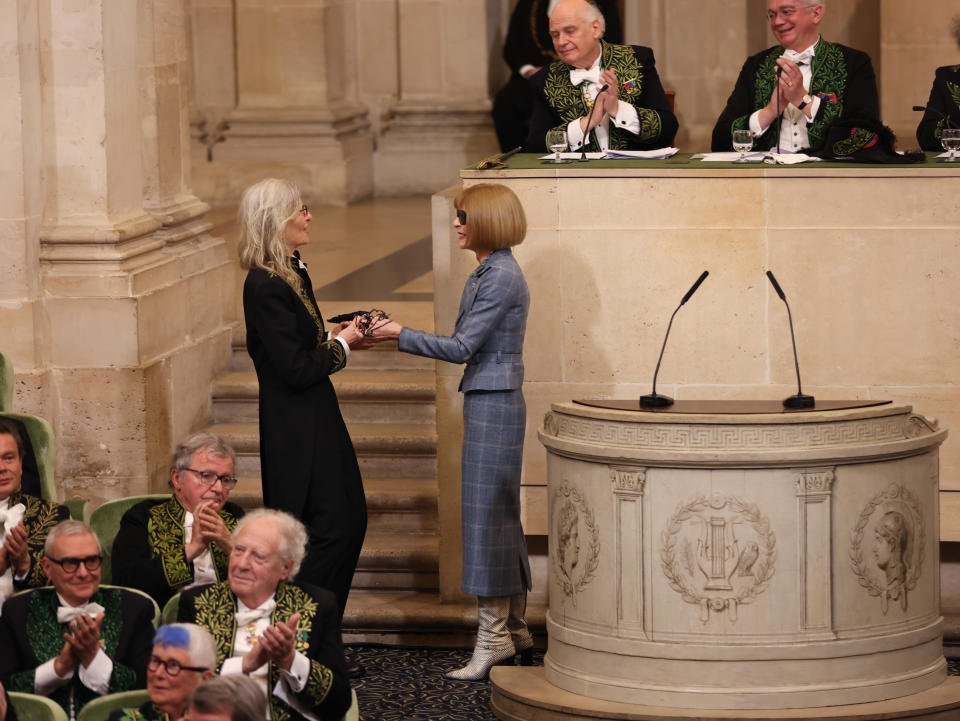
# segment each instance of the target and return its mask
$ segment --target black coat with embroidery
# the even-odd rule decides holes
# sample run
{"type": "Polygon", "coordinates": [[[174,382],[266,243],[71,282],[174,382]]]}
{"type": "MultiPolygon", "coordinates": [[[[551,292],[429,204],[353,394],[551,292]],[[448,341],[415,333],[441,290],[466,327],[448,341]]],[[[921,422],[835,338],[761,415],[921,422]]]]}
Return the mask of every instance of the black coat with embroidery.
{"type": "MultiPolygon", "coordinates": [[[[601,41],[601,68],[614,70],[617,76],[619,100],[629,103],[636,109],[640,123],[640,134],[635,134],[616,126],[612,119],[609,123],[609,148],[616,149],[645,150],[666,147],[672,144],[678,128],[678,122],[670,106],[656,70],[653,50],[640,46],[616,45],[601,41]],[[624,84],[633,80],[631,88],[627,89],[624,84]]],[[[546,133],[553,129],[565,130],[570,122],[588,115],[590,110],[581,90],[573,85],[570,79],[571,66],[558,59],[530,78],[536,89],[531,127],[525,148],[525,152],[546,152],[546,133]]],[[[594,135],[591,131],[588,151],[599,151],[594,135]]]]}
{"type": "MultiPolygon", "coordinates": [[[[809,95],[814,96],[821,95],[821,100],[817,115],[807,127],[810,145],[815,150],[823,143],[823,131],[828,122],[839,117],[862,117],[879,119],[879,105],[875,74],[868,54],[845,46],[820,39],[812,63],[809,95]]],[[[749,117],[768,104],[776,84],[776,61],[785,51],[779,44],[748,58],[741,69],[735,87],[714,127],[711,147],[714,152],[732,151],[732,131],[749,129],[749,117]]],[[[774,122],[754,143],[754,150],[769,150],[776,145],[778,124],[774,122]]]]}
{"type": "MultiPolygon", "coordinates": [[[[165,500],[147,499],[130,508],[122,518],[112,551],[112,583],[141,590],[153,597],[161,608],[181,588],[194,582],[194,563],[186,561],[184,524],[185,510],[175,497],[165,500]]],[[[217,580],[226,580],[229,556],[212,542],[209,547],[217,580]]],[[[234,530],[238,519],[244,515],[242,508],[228,501],[219,514],[228,530],[234,530]]]]}
{"type": "MultiPolygon", "coordinates": [[[[59,655],[63,647],[67,624],[58,624],[56,613],[60,604],[55,589],[48,587],[13,597],[4,602],[0,621],[0,681],[11,691],[33,693],[36,667],[59,655]]],[[[101,588],[90,600],[103,606],[105,610],[101,630],[101,646],[114,665],[109,684],[109,693],[145,688],[147,661],[152,650],[154,607],[149,600],[133,592],[115,588],[101,588]]],[[[79,672],[75,672],[73,679],[50,694],[51,698],[63,707],[68,714],[70,690],[74,690],[74,711],[78,710],[97,695],[80,682],[79,672]]]]}
{"type": "MultiPolygon", "coordinates": [[[[320,719],[340,719],[351,705],[352,697],[341,640],[338,608],[333,594],[326,590],[309,584],[280,582],[275,595],[276,605],[271,615],[271,623],[286,622],[295,613],[301,614],[296,629],[296,649],[310,660],[310,669],[305,687],[301,692],[293,694],[299,703],[320,719]]],[[[225,660],[232,657],[237,628],[236,618],[237,598],[226,581],[216,584],[189,589],[181,594],[178,612],[178,622],[195,623],[207,629],[214,638],[217,648],[217,673],[225,660]]],[[[298,720],[305,718],[292,707],[270,692],[268,700],[272,721],[298,720]]],[[[268,662],[267,687],[272,690],[281,678],[281,672],[273,662],[268,662]]]]}
{"type": "Polygon", "coordinates": [[[921,148],[926,151],[943,151],[940,140],[943,127],[960,128],[960,65],[942,66],[937,69],[924,114],[916,131],[916,136],[921,148]]]}
{"type": "MultiPolygon", "coordinates": [[[[362,482],[352,442],[342,417],[330,376],[346,366],[346,355],[338,340],[328,340],[309,277],[305,270],[299,270],[304,286],[299,293],[282,279],[261,269],[251,269],[248,274],[242,291],[247,337],[247,349],[254,363],[259,383],[259,412],[261,477],[265,507],[284,509],[301,518],[312,486],[336,485],[358,487],[362,497],[362,482]]],[[[363,508],[363,524],[365,529],[366,512],[363,508]]]]}

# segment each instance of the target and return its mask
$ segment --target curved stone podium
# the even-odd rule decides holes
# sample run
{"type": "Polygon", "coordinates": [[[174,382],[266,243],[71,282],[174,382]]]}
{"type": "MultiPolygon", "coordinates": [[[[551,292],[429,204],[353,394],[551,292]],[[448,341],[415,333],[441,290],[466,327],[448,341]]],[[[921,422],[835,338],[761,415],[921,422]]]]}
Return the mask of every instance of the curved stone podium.
{"type": "MultiPolygon", "coordinates": [[[[938,535],[938,449],[947,432],[906,406],[882,405],[784,413],[778,402],[687,404],[654,413],[567,403],[553,403],[539,433],[548,455],[550,570],[545,682],[569,694],[623,704],[682,709],[796,709],[864,704],[928,693],[946,683],[946,668],[941,642],[938,535]]],[[[500,684],[511,669],[494,670],[494,708],[500,684]]]]}

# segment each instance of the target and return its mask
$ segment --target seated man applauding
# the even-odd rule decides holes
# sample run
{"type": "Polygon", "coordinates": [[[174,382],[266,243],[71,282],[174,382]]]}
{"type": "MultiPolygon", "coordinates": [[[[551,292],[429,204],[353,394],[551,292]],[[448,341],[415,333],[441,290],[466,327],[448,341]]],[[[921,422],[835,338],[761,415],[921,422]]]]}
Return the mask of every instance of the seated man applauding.
{"type": "Polygon", "coordinates": [[[160,627],[154,637],[154,647],[147,666],[147,688],[150,700],[138,708],[129,708],[116,711],[110,715],[109,721],[176,721],[185,715],[189,696],[203,680],[213,677],[213,669],[216,664],[216,649],[214,640],[206,630],[194,624],[171,624],[160,627]]]}
{"type": "Polygon", "coordinates": [[[40,562],[47,533],[59,522],[69,517],[69,511],[64,507],[21,492],[23,465],[24,443],[19,427],[7,418],[0,417],[0,604],[16,590],[44,585],[46,581],[40,562]]]}
{"type": "Polygon", "coordinates": [[[260,509],[241,519],[235,532],[227,582],[191,589],[182,593],[179,611],[180,621],[197,623],[211,632],[217,642],[219,674],[247,674],[257,681],[268,698],[269,717],[275,721],[303,718],[305,714],[324,719],[341,717],[351,705],[351,694],[340,637],[338,606],[332,593],[320,588],[286,581],[297,573],[306,550],[307,532],[302,523],[283,511],[260,509]]]}
{"type": "Polygon", "coordinates": [[[53,587],[40,589],[6,600],[0,617],[0,680],[12,691],[28,692],[48,696],[60,704],[71,718],[91,699],[99,695],[143,687],[153,631],[154,606],[148,599],[123,589],[100,589],[101,550],[96,537],[86,524],[68,519],[57,525],[47,536],[42,566],[53,587]]]}
{"type": "Polygon", "coordinates": [[[234,476],[235,454],[232,448],[217,435],[201,432],[186,438],[175,450],[172,462],[170,484],[173,490],[172,498],[164,501],[146,500],[130,508],[124,515],[113,548],[113,583],[139,589],[151,595],[161,607],[172,596],[182,589],[226,579],[229,554],[232,547],[231,533],[244,511],[226,500],[237,482],[234,476]]]}

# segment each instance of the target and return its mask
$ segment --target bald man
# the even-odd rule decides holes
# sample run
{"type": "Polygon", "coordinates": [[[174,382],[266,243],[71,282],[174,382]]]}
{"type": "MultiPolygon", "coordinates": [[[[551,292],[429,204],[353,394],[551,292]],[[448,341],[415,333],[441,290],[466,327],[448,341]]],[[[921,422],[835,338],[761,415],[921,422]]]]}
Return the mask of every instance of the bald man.
{"type": "Polygon", "coordinates": [[[549,23],[551,40],[558,59],[530,78],[537,90],[530,130],[525,149],[529,152],[546,152],[546,132],[556,129],[565,131],[571,150],[605,151],[609,149],[643,150],[669,146],[673,142],[678,126],[657,74],[652,49],[640,46],[616,45],[603,40],[606,27],[604,15],[592,0],[563,0],[551,11],[549,23]]]}

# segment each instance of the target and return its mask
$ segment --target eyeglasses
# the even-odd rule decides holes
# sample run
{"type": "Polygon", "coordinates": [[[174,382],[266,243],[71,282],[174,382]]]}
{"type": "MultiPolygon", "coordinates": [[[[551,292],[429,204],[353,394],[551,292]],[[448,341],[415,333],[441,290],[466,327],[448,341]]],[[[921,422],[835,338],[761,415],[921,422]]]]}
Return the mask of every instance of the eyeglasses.
{"type": "Polygon", "coordinates": [[[212,486],[219,480],[225,490],[231,490],[237,485],[238,481],[236,478],[228,474],[218,474],[213,471],[208,470],[202,471],[190,468],[185,468],[181,470],[189,471],[196,474],[203,485],[212,486]]]}
{"type": "Polygon", "coordinates": [[[456,215],[458,220],[461,225],[466,225],[467,221],[467,216],[466,211],[461,209],[456,209],[456,215]]]}
{"type": "Polygon", "coordinates": [[[303,204],[301,208],[299,210],[300,214],[304,216],[308,215],[310,211],[307,205],[303,204]]]}
{"type": "Polygon", "coordinates": [[[49,556],[45,556],[48,560],[59,565],[67,573],[74,573],[78,570],[81,563],[83,564],[87,571],[96,571],[101,567],[102,555],[93,555],[84,558],[68,557],[61,559],[55,559],[49,556]]]}
{"type": "Polygon", "coordinates": [[[198,672],[202,672],[208,670],[206,667],[184,666],[174,659],[162,659],[152,654],[149,659],[147,667],[149,671],[157,671],[162,665],[167,674],[172,677],[177,676],[182,670],[186,670],[198,672]]]}

